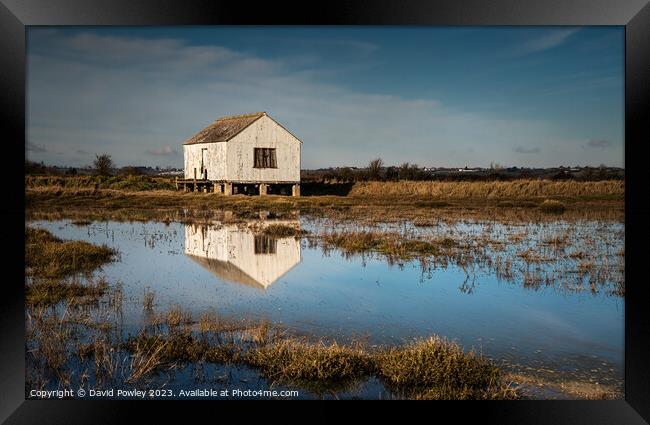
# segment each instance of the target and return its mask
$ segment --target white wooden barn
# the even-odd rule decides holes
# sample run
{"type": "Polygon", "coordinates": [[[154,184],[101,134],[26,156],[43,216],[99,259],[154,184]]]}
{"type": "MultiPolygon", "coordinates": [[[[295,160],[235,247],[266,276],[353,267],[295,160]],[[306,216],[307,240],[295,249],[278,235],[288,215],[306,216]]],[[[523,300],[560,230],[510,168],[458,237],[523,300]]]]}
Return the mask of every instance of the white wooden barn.
{"type": "Polygon", "coordinates": [[[183,146],[184,158],[184,179],[177,182],[177,186],[186,190],[214,192],[230,195],[235,194],[285,194],[300,195],[301,141],[290,132],[264,112],[223,117],[217,120],[186,141],[183,146]]]}
{"type": "Polygon", "coordinates": [[[239,283],[265,289],[278,280],[301,261],[301,251],[300,240],[293,237],[276,238],[258,232],[266,226],[276,224],[299,227],[299,220],[275,220],[271,221],[260,221],[258,230],[232,224],[212,225],[203,225],[189,224],[185,226],[185,254],[206,269],[223,281],[239,283]]]}

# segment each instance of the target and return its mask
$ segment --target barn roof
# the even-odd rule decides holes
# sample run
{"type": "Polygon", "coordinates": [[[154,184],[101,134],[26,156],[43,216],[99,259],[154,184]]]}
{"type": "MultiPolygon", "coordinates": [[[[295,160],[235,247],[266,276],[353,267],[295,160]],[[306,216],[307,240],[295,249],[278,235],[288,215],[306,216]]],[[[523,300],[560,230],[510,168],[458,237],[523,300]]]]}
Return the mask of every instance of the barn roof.
{"type": "Polygon", "coordinates": [[[264,116],[268,116],[265,111],[247,114],[221,117],[189,139],[184,144],[186,145],[202,143],[225,142],[231,139],[260,118],[264,116]]]}

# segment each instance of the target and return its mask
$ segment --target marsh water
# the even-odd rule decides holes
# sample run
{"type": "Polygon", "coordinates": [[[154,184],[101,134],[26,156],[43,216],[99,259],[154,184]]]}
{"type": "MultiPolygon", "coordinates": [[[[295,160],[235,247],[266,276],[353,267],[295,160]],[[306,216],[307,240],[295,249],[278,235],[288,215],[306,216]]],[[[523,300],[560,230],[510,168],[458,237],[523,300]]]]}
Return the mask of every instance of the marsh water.
{"type": "MultiPolygon", "coordinates": [[[[411,223],[382,224],[379,230],[424,237],[445,234],[468,242],[486,235],[504,241],[496,251],[482,251],[483,260],[471,264],[450,262],[439,264],[418,260],[396,260],[374,253],[353,255],[320,243],[315,235],[334,229],[359,228],[356,223],[332,223],[325,220],[303,217],[281,223],[295,225],[306,231],[303,237],[271,237],[259,232],[260,222],[194,224],[151,222],[94,222],[77,226],[69,221],[34,221],[28,225],[43,228],[61,238],[108,245],[119,250],[119,260],[102,267],[96,274],[122,286],[124,295],[121,317],[121,332],[125,335],[137,333],[147,313],[143,308],[144,293],[153,293],[154,309],[163,311],[177,304],[196,317],[210,310],[227,317],[267,320],[309,337],[340,341],[362,340],[371,345],[392,345],[435,334],[459,342],[466,350],[474,349],[514,372],[535,371],[549,379],[621,385],[623,378],[624,297],[609,288],[614,281],[623,279],[622,258],[624,224],[617,222],[588,221],[502,224],[470,222],[415,227],[411,223]],[[585,252],[612,271],[590,278],[580,271],[585,252]],[[547,241],[561,235],[565,240],[562,250],[569,253],[559,259],[557,248],[547,241]],[[533,248],[544,260],[523,262],[521,253],[533,248]],[[507,258],[512,259],[514,272],[504,273],[500,264],[507,258]]],[[[176,383],[190,380],[188,373],[175,376],[176,383]]],[[[247,383],[255,373],[239,369],[247,383]]],[[[379,391],[369,382],[364,391],[379,391]]]]}

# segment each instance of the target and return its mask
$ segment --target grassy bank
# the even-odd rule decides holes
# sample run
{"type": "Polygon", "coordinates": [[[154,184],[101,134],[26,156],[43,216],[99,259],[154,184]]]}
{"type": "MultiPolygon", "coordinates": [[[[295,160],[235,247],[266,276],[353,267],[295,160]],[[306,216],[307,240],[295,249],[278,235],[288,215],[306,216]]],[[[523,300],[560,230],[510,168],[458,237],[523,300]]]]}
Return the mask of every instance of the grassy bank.
{"type": "MultiPolygon", "coordinates": [[[[586,181],[572,181],[532,180],[522,179],[510,181],[465,182],[425,181],[406,181],[390,182],[376,181],[336,184],[306,182],[301,190],[303,197],[334,195],[356,197],[424,197],[428,199],[446,200],[461,199],[536,200],[548,198],[616,199],[624,197],[624,180],[586,181]]],[[[25,189],[49,188],[56,190],[74,189],[113,190],[131,192],[136,191],[175,190],[174,179],[166,177],[130,176],[25,176],[25,189]]]]}
{"type": "Polygon", "coordinates": [[[49,278],[53,279],[66,277],[76,273],[87,273],[112,260],[116,254],[116,251],[106,246],[98,246],[82,241],[64,241],[54,236],[46,230],[26,227],[25,231],[26,267],[26,274],[39,278],[49,278]]]}
{"type": "Polygon", "coordinates": [[[25,188],[32,188],[55,187],[70,189],[78,189],[82,188],[91,189],[108,189],[130,191],[169,190],[175,190],[174,179],[167,177],[161,177],[139,176],[132,175],[128,176],[102,176],[98,175],[78,176],[49,176],[31,175],[25,177],[25,188]]]}
{"type": "Polygon", "coordinates": [[[65,300],[78,303],[95,300],[102,296],[108,288],[107,282],[102,279],[83,283],[76,279],[67,279],[77,274],[87,274],[115,258],[117,252],[106,246],[99,246],[81,241],[64,241],[54,236],[46,230],[26,227],[25,232],[25,275],[31,278],[26,287],[26,303],[33,305],[53,305],[65,300]]]}
{"type": "Polygon", "coordinates": [[[537,221],[561,213],[567,218],[597,218],[622,220],[624,209],[624,183],[620,181],[588,182],[554,182],[516,181],[512,182],[379,182],[357,183],[347,196],[304,196],[300,197],[268,196],[225,196],[207,193],[185,193],[172,190],[121,190],[58,186],[28,186],[26,190],[26,206],[28,214],[38,212],[41,216],[82,219],[190,221],[205,218],[214,218],[214,211],[230,211],[239,218],[256,218],[261,210],[269,211],[278,216],[297,212],[337,219],[367,221],[430,220],[436,215],[444,216],[448,219],[459,218],[517,219],[537,221]]]}

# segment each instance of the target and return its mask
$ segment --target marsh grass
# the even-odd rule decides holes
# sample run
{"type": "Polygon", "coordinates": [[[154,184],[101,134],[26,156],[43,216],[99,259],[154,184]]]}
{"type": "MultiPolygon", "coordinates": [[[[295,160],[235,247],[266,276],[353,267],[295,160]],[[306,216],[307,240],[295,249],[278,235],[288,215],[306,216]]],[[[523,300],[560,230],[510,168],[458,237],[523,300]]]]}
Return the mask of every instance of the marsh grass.
{"type": "Polygon", "coordinates": [[[97,176],[25,176],[25,187],[31,188],[56,187],[77,189],[81,188],[108,189],[131,191],[158,190],[164,189],[169,190],[175,189],[174,178],[162,177],[138,176],[133,175],[127,176],[97,176]]]}
{"type": "Polygon", "coordinates": [[[401,259],[410,259],[424,255],[444,255],[457,246],[457,242],[453,239],[448,237],[427,240],[415,239],[411,239],[395,233],[364,231],[331,231],[320,235],[324,244],[338,248],[351,253],[359,253],[367,251],[373,251],[401,259]]]}
{"type": "Polygon", "coordinates": [[[499,368],[473,352],[465,353],[458,344],[436,337],[431,337],[426,339],[419,339],[400,347],[392,347],[373,356],[377,370],[377,374],[388,387],[411,398],[436,399],[502,399],[517,398],[513,389],[501,382],[499,368]]]}
{"type": "Polygon", "coordinates": [[[279,238],[294,237],[299,237],[307,232],[300,229],[300,227],[281,224],[272,224],[267,226],[263,229],[262,233],[266,235],[279,238]]]}
{"type": "Polygon", "coordinates": [[[341,345],[334,343],[328,345],[321,342],[312,344],[293,339],[285,339],[269,344],[264,344],[246,352],[244,362],[249,365],[257,368],[269,379],[283,383],[301,386],[316,392],[333,391],[338,391],[347,389],[360,380],[371,375],[373,368],[370,357],[360,346],[350,345],[341,345]]]}
{"type": "Polygon", "coordinates": [[[350,390],[362,382],[372,377],[379,379],[387,388],[405,398],[462,399],[492,399],[517,398],[516,392],[501,380],[498,368],[474,353],[464,353],[458,344],[435,337],[413,341],[403,346],[385,347],[368,349],[361,343],[342,344],[320,341],[313,342],[278,332],[262,325],[253,325],[244,332],[239,331],[229,338],[202,338],[189,331],[152,334],[144,332],[128,340],[124,346],[137,360],[133,379],[136,380],[170,363],[202,361],[206,362],[243,364],[259,370],[261,374],[272,382],[304,388],[317,394],[350,390]],[[250,339],[241,335],[260,333],[268,336],[250,339]],[[268,333],[274,333],[270,339],[268,333]]]}
{"type": "MultiPolygon", "coordinates": [[[[74,385],[90,382],[98,388],[125,385],[148,385],[164,378],[167,372],[193,365],[213,364],[243,366],[257,371],[272,384],[301,388],[317,395],[351,391],[369,380],[376,380],[395,398],[420,399],[513,399],[527,396],[516,383],[521,381],[503,373],[495,364],[472,351],[466,352],[455,342],[434,336],[391,346],[372,346],[360,341],[340,344],[332,340],[314,340],[296,335],[289,330],[265,321],[249,321],[220,317],[213,311],[206,312],[188,326],[179,325],[189,314],[173,306],[158,315],[165,321],[154,327],[143,327],[139,334],[125,338],[108,330],[100,330],[80,306],[68,306],[61,315],[48,308],[32,307],[28,315],[28,345],[30,385],[46,386],[49,380],[74,385]],[[84,327],[96,333],[84,344],[79,339],[79,329],[84,327]]],[[[601,398],[588,386],[578,386],[568,383],[567,391],[588,398],[601,398]]]]}
{"type": "Polygon", "coordinates": [[[429,220],[432,212],[451,216],[486,215],[495,218],[515,214],[544,215],[544,211],[538,207],[547,199],[555,199],[562,202],[568,211],[578,215],[623,216],[624,181],[578,182],[562,182],[526,180],[504,182],[357,182],[349,196],[258,197],[242,196],[224,196],[207,193],[186,193],[173,190],[123,190],[57,185],[43,185],[29,184],[26,188],[26,205],[28,211],[77,219],[90,219],[186,221],[199,220],[217,210],[231,210],[240,218],[257,218],[261,209],[279,216],[298,210],[302,213],[338,219],[349,219],[373,221],[391,221],[403,219],[418,219],[429,220]]]}
{"type": "Polygon", "coordinates": [[[406,398],[491,398],[515,398],[517,393],[501,380],[498,367],[473,352],[465,353],[458,344],[436,337],[415,340],[402,346],[370,347],[360,342],[340,344],[335,341],[312,340],[292,334],[289,330],[265,321],[240,321],[221,318],[213,311],[200,314],[196,328],[179,326],[190,314],[173,305],[169,310],[159,315],[165,318],[164,326],[145,328],[137,335],[130,337],[120,346],[132,354],[132,364],[129,382],[134,382],[171,365],[200,362],[241,364],[255,369],[272,382],[304,388],[317,394],[346,391],[372,377],[379,379],[390,390],[406,398]]]}
{"type": "Polygon", "coordinates": [[[561,214],[566,210],[566,206],[561,202],[556,200],[546,199],[539,205],[539,209],[543,211],[548,213],[561,214]]]}
{"type": "Polygon", "coordinates": [[[144,290],[143,297],[143,309],[146,311],[153,311],[154,304],[155,292],[153,291],[148,287],[147,286],[144,290]]]}
{"type": "Polygon", "coordinates": [[[61,279],[38,279],[26,286],[26,305],[54,305],[66,300],[73,303],[90,303],[95,302],[102,296],[107,293],[108,287],[108,283],[104,278],[101,278],[84,283],[74,280],[68,281],[61,279]]]}
{"type": "Polygon", "coordinates": [[[78,273],[87,273],[114,259],[117,254],[115,250],[104,245],[98,246],[82,241],[64,241],[54,236],[46,230],[26,227],[25,231],[26,269],[26,274],[40,278],[61,278],[78,273]]]}
{"type": "MultiPolygon", "coordinates": [[[[446,207],[416,206],[413,199],[405,197],[392,198],[370,197],[334,197],[261,200],[250,197],[232,199],[208,194],[179,194],[175,192],[125,192],[113,194],[98,190],[95,195],[77,194],[67,190],[58,195],[48,190],[40,191],[29,190],[27,194],[26,215],[28,220],[48,220],[137,221],[144,222],[154,220],[166,223],[176,222],[187,223],[209,223],[215,221],[236,223],[258,218],[261,210],[268,211],[276,218],[295,219],[299,213],[302,217],[323,218],[336,223],[354,221],[361,224],[395,223],[407,220],[416,224],[433,225],[443,222],[460,222],[468,220],[490,220],[496,222],[549,222],[557,219],[556,214],[550,214],[538,208],[542,201],[538,200],[523,206],[500,207],[491,200],[464,200],[450,201],[446,207]]],[[[562,215],[562,220],[591,220],[624,221],[624,205],[622,196],[620,199],[599,200],[563,199],[566,209],[562,215]]]]}
{"type": "Polygon", "coordinates": [[[509,181],[469,182],[418,181],[382,182],[358,182],[351,188],[350,196],[426,196],[438,199],[480,198],[506,200],[515,200],[554,197],[608,197],[624,195],[624,180],[615,180],[591,182],[539,180],[522,179],[509,181]]]}
{"type": "MultiPolygon", "coordinates": [[[[55,305],[64,301],[75,304],[85,304],[95,302],[107,292],[109,286],[107,281],[103,278],[91,279],[91,272],[102,265],[114,259],[118,252],[106,246],[97,246],[86,242],[61,240],[45,230],[26,227],[25,233],[26,267],[26,275],[30,278],[26,286],[26,305],[55,305]],[[87,278],[79,279],[79,274],[84,274],[87,278]]],[[[121,300],[116,301],[121,304],[121,300]]]]}
{"type": "MultiPolygon", "coordinates": [[[[445,205],[441,200],[463,198],[485,198],[507,200],[516,200],[546,197],[567,197],[582,196],[601,197],[624,196],[624,180],[612,180],[581,182],[573,180],[563,181],[520,179],[509,181],[482,181],[470,182],[448,181],[414,181],[384,182],[378,181],[358,182],[351,185],[347,197],[394,197],[415,196],[428,197],[420,202],[429,202],[432,207],[445,205]]],[[[25,188],[30,189],[79,190],[109,190],[130,192],[165,191],[175,191],[174,178],[142,176],[25,176],[25,188]]],[[[305,196],[315,198],[321,198],[329,191],[314,191],[315,196],[305,196]]],[[[268,197],[282,199],[281,197],[268,197]]],[[[304,194],[309,194],[307,189],[304,194]]]]}
{"type": "MultiPolygon", "coordinates": [[[[122,343],[99,338],[78,351],[80,357],[94,361],[96,373],[102,376],[116,376],[118,363],[126,368],[127,381],[136,382],[154,376],[161,370],[185,363],[207,362],[240,364],[255,368],[270,381],[304,386],[315,392],[336,391],[351,387],[370,378],[376,378],[394,393],[406,398],[516,398],[515,392],[493,365],[474,353],[465,353],[458,346],[435,337],[411,342],[402,346],[370,348],[362,344],[341,344],[297,338],[267,323],[245,323],[220,317],[214,312],[203,314],[196,320],[179,306],[173,306],[167,311],[155,316],[151,326],[122,343]]],[[[467,236],[454,229],[450,237],[445,237],[444,228],[478,214],[500,214],[506,220],[556,220],[538,207],[540,200],[530,202],[535,208],[481,210],[437,208],[433,202],[420,208],[406,209],[403,205],[361,205],[361,197],[352,200],[311,199],[307,201],[282,200],[277,202],[286,213],[301,205],[317,214],[322,210],[331,215],[333,222],[362,218],[371,224],[407,218],[420,220],[421,227],[441,227],[442,232],[436,235],[360,230],[336,230],[321,234],[322,244],[353,253],[375,252],[390,258],[426,260],[429,256],[451,258],[463,269],[472,270],[472,261],[486,261],[485,248],[490,246],[500,255],[486,264],[497,269],[497,276],[533,288],[554,284],[559,275],[553,270],[547,275],[535,268],[555,255],[560,262],[570,258],[572,263],[558,263],[558,267],[575,266],[576,279],[586,279],[593,292],[596,284],[607,281],[607,266],[594,259],[595,241],[574,248],[575,232],[544,232],[535,234],[522,227],[509,227],[499,235],[467,236]],[[530,249],[529,243],[536,243],[536,250],[530,249]],[[472,238],[473,246],[465,243],[472,238]]],[[[69,314],[66,319],[42,324],[40,330],[28,329],[29,334],[40,339],[30,351],[63,383],[71,380],[66,368],[69,355],[63,348],[74,333],[69,314]]],[[[71,288],[49,288],[47,283],[35,281],[31,284],[43,285],[32,293],[33,306],[37,307],[67,300],[76,305],[102,296],[112,288],[80,289],[77,281],[70,281],[71,288]]],[[[256,200],[233,200],[237,217],[255,216],[256,200]]],[[[199,212],[164,211],[170,221],[186,221],[207,219],[199,212]]],[[[94,323],[86,318],[78,318],[75,325],[107,334],[107,323],[94,323]]],[[[66,243],[45,232],[31,239],[42,244],[66,243]]],[[[214,202],[201,194],[188,194],[191,205],[214,202]]],[[[34,278],[43,269],[56,276],[66,275],[67,271],[52,273],[49,267],[28,269],[34,278]]],[[[153,312],[153,291],[149,303],[145,292],[143,308],[153,312]]],[[[581,284],[566,280],[560,283],[577,291],[581,284]]],[[[118,205],[131,198],[115,190],[118,205]]],[[[623,296],[624,288],[622,279],[612,293],[623,296]]],[[[270,231],[282,235],[295,231],[280,227],[270,231]]],[[[574,213],[568,202],[563,221],[574,213]]],[[[153,194],[157,202],[176,198],[153,194]]],[[[155,210],[145,210],[141,218],[156,214],[155,210]]],[[[614,252],[621,262],[624,258],[623,249],[614,252]]],[[[115,294],[113,305],[121,303],[122,297],[115,294]]],[[[100,214],[122,214],[112,210],[104,210],[100,214]]],[[[135,195],[145,199],[151,195],[144,192],[135,195]]],[[[41,385],[46,378],[34,380],[41,385]]],[[[124,217],[130,217],[126,206],[124,217]]]]}
{"type": "Polygon", "coordinates": [[[176,304],[176,305],[171,306],[166,315],[166,322],[168,326],[173,327],[178,327],[182,325],[188,325],[192,324],[192,316],[190,310],[183,310],[180,305],[176,304]]]}

